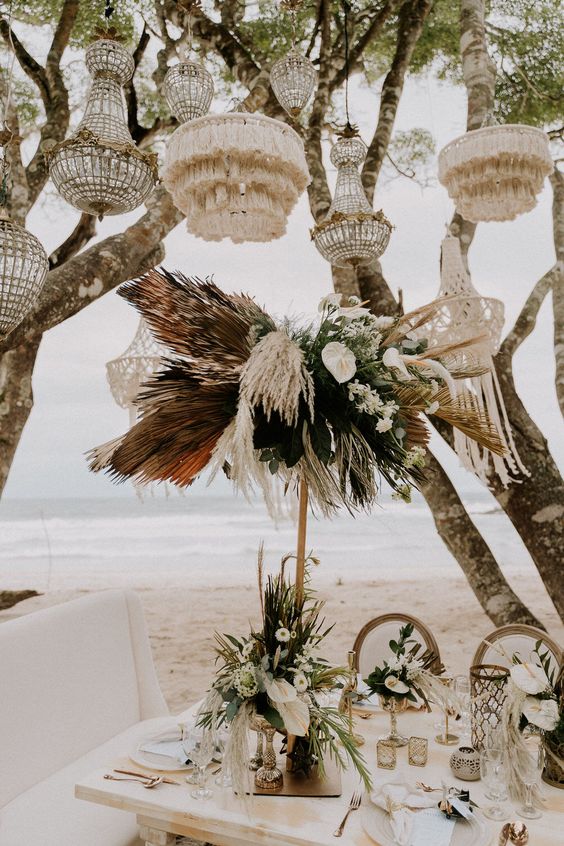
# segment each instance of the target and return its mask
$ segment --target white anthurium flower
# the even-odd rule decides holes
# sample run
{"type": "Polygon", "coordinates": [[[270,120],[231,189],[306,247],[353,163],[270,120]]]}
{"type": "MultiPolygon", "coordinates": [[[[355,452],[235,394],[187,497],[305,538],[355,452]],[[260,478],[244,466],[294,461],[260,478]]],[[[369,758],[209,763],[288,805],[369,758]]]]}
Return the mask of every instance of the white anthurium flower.
{"type": "Polygon", "coordinates": [[[363,307],[359,305],[355,305],[348,307],[343,307],[339,308],[339,316],[345,317],[346,319],[351,321],[365,316],[370,314],[370,309],[363,307]]]}
{"type": "Polygon", "coordinates": [[[384,683],[387,688],[392,691],[399,694],[405,694],[409,692],[409,686],[399,679],[394,675],[388,675],[385,680],[384,683]]]}
{"type": "Polygon", "coordinates": [[[320,313],[326,310],[334,310],[339,308],[342,298],[342,294],[332,293],[327,295],[321,299],[318,306],[318,310],[320,313]]]}
{"type": "Polygon", "coordinates": [[[396,318],[389,316],[379,316],[372,319],[372,325],[377,329],[383,329],[390,328],[396,322],[396,318]]]}
{"type": "Polygon", "coordinates": [[[543,669],[536,664],[524,662],[524,663],[514,665],[510,670],[510,674],[513,682],[519,689],[528,694],[535,695],[550,689],[550,682],[543,669]]]}
{"type": "Polygon", "coordinates": [[[553,731],[556,727],[559,721],[559,714],[558,703],[553,699],[540,700],[534,696],[527,696],[523,704],[522,711],[528,722],[546,731],[553,731]]]}
{"type": "Polygon", "coordinates": [[[310,718],[309,708],[306,702],[299,698],[289,702],[279,702],[275,703],[276,710],[278,711],[284,723],[285,728],[289,733],[299,737],[306,736],[309,730],[310,718]]]}
{"type": "Polygon", "coordinates": [[[389,369],[393,369],[398,371],[407,379],[412,379],[407,369],[405,361],[408,357],[400,354],[398,350],[394,347],[389,347],[385,352],[382,359],[383,364],[389,369]]]}
{"type": "Polygon", "coordinates": [[[342,384],[350,380],[356,374],[356,360],[352,351],[342,343],[338,342],[330,342],[322,350],[321,357],[324,365],[338,383],[342,384]]]}
{"type": "Polygon", "coordinates": [[[271,701],[277,705],[281,703],[294,701],[297,697],[297,690],[291,683],[283,679],[275,679],[271,680],[266,677],[264,681],[267,695],[271,701]]]}

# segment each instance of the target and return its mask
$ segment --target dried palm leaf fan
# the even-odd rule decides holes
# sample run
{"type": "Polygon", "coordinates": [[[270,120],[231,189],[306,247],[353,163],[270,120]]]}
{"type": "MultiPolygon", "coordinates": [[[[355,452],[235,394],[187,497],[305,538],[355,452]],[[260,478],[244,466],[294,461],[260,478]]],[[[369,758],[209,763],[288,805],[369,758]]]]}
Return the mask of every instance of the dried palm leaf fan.
{"type": "Polygon", "coordinates": [[[201,6],[200,0],[185,0],[183,6],[188,12],[187,37],[188,35],[186,54],[180,62],[168,69],[163,82],[163,93],[173,115],[182,123],[201,117],[208,113],[214,93],[214,87],[213,78],[201,62],[192,61],[187,58],[193,47],[192,26],[192,10],[201,6]]]}
{"type": "Polygon", "coordinates": [[[302,4],[302,0],[282,0],[280,6],[290,14],[292,29],[292,45],[290,51],[283,57],[274,63],[271,69],[270,76],[271,87],[280,105],[293,117],[297,117],[308,103],[314,91],[317,79],[317,74],[313,64],[307,56],[303,56],[296,48],[296,15],[302,4]]]}
{"type": "MultiPolygon", "coordinates": [[[[93,78],[83,117],[75,133],[68,139],[55,146],[47,155],[51,178],[62,197],[71,205],[80,210],[100,217],[128,212],[140,206],[153,190],[158,175],[156,154],[141,152],[134,144],[128,128],[123,87],[132,78],[134,71],[133,58],[119,42],[114,28],[99,28],[97,39],[86,49],[86,65],[93,78]]],[[[106,0],[106,17],[109,18],[113,9],[106,0]]]]}
{"type": "Polygon", "coordinates": [[[322,256],[333,266],[354,267],[380,257],[387,247],[393,227],[381,210],[374,212],[367,198],[361,180],[359,168],[366,158],[367,148],[350,121],[348,101],[349,63],[348,28],[348,0],[343,0],[345,47],[345,93],[346,125],[331,151],[330,159],[337,169],[337,180],[333,200],[326,217],[311,230],[311,237],[322,256]]]}
{"type": "Polygon", "coordinates": [[[480,296],[463,264],[459,239],[449,234],[442,242],[441,279],[436,312],[430,321],[418,331],[429,338],[430,353],[436,347],[461,343],[463,347],[447,355],[446,359],[454,369],[465,368],[476,373],[465,380],[467,395],[486,411],[489,418],[495,425],[505,448],[504,454],[493,453],[459,430],[454,429],[454,446],[463,466],[475,473],[486,484],[492,465],[503,485],[507,486],[520,472],[529,475],[517,452],[493,360],[499,348],[504,320],[504,306],[500,300],[480,296]]]}
{"type": "Polygon", "coordinates": [[[496,125],[489,115],[480,129],[470,131],[450,142],[439,154],[439,180],[445,186],[459,213],[466,219],[473,222],[502,221],[512,220],[535,207],[546,176],[551,173],[554,165],[550,154],[548,136],[540,129],[524,125],[496,125]]]}
{"type": "Polygon", "coordinates": [[[25,317],[32,307],[43,287],[49,267],[46,252],[37,238],[10,218],[7,213],[9,166],[6,160],[6,147],[13,134],[5,128],[0,134],[0,144],[4,148],[0,157],[0,340],[4,339],[25,317]]]}

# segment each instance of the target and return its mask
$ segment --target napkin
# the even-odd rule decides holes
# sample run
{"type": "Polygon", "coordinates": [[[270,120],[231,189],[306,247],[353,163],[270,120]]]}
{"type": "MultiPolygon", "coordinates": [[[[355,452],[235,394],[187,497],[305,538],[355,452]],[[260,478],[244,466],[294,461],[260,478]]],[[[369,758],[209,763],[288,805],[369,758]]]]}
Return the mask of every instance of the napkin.
{"type": "Polygon", "coordinates": [[[377,786],[370,796],[372,802],[389,813],[392,832],[396,843],[400,846],[411,846],[411,841],[414,819],[416,815],[410,808],[436,808],[437,795],[425,793],[409,785],[403,778],[399,778],[392,782],[387,782],[377,786]]]}
{"type": "Polygon", "coordinates": [[[152,740],[144,742],[139,748],[142,751],[172,759],[183,764],[186,762],[187,756],[183,749],[183,745],[181,741],[156,741],[152,740]]]}

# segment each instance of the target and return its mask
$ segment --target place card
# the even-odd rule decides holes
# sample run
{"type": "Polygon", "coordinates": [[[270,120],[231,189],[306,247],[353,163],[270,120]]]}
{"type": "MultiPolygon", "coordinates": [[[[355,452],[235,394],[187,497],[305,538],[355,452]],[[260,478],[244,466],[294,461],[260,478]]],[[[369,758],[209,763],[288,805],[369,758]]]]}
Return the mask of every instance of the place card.
{"type": "Polygon", "coordinates": [[[409,846],[429,846],[430,843],[434,846],[449,846],[456,822],[453,818],[449,819],[437,809],[433,808],[429,808],[421,811],[414,815],[412,832],[409,846]]]}

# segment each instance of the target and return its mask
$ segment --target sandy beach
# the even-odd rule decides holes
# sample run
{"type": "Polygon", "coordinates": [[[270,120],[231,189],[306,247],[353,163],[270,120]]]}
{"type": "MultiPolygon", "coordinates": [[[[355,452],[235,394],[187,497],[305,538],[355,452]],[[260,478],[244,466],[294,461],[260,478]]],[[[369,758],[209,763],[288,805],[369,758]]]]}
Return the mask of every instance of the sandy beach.
{"type": "MultiPolygon", "coordinates": [[[[249,621],[257,620],[258,596],[254,586],[202,587],[193,588],[187,582],[164,588],[144,587],[137,588],[145,610],[157,671],[163,692],[172,712],[177,713],[203,695],[213,674],[213,631],[246,633],[249,621]]],[[[465,672],[481,637],[494,628],[462,578],[402,580],[398,582],[350,579],[341,584],[326,584],[320,573],[320,594],[326,601],[326,618],[336,624],[327,641],[326,658],[339,663],[344,661],[358,631],[365,622],[380,613],[401,610],[416,615],[430,626],[438,641],[443,661],[450,672],[465,672]]],[[[540,584],[532,575],[518,578],[515,587],[526,597],[530,607],[542,618],[553,636],[562,642],[564,631],[540,584]]],[[[32,598],[7,611],[0,612],[1,621],[83,595],[87,591],[77,588],[50,591],[41,596],[32,598]]]]}

